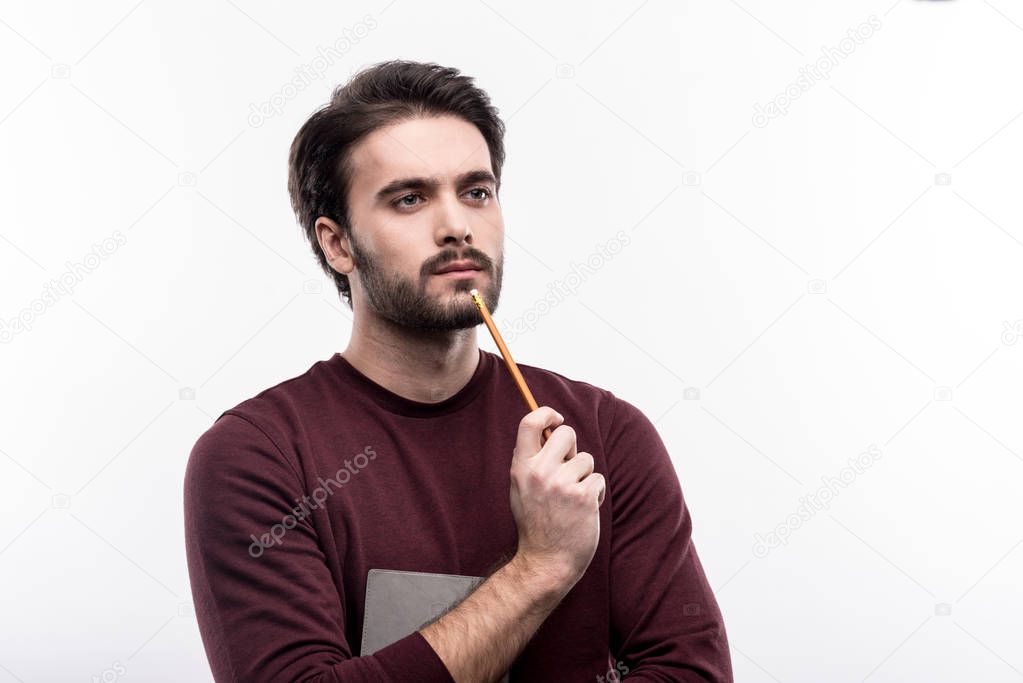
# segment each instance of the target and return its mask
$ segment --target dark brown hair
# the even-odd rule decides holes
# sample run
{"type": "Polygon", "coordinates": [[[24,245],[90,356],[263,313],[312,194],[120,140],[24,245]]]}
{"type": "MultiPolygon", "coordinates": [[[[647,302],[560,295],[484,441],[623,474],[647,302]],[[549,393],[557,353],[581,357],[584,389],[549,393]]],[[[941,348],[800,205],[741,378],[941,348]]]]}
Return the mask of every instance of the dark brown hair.
{"type": "Polygon", "coordinates": [[[321,266],[333,279],[340,294],[351,308],[351,291],[347,275],[339,273],[330,266],[318,242],[314,228],[317,218],[324,215],[339,224],[345,237],[351,237],[348,196],[352,173],[350,153],[354,145],[370,133],[382,127],[413,118],[443,115],[455,115],[476,126],[487,143],[498,192],[504,158],[504,125],[486,93],[475,86],[471,77],[462,75],[456,68],[405,60],[392,60],[375,64],[358,72],[347,83],[336,88],[327,104],[312,115],[301,127],[290,148],[288,188],[293,209],[321,266]]]}

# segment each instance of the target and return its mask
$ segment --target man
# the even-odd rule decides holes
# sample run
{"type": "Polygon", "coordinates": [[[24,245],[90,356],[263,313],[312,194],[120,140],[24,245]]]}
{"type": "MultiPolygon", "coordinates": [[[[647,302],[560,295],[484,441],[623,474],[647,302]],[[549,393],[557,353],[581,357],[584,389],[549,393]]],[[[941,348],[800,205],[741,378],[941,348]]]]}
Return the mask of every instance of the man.
{"type": "Polygon", "coordinates": [[[692,524],[672,462],[651,422],[635,407],[604,389],[526,364],[519,367],[541,407],[529,413],[500,357],[477,347],[479,313],[467,292],[475,287],[495,311],[502,283],[504,226],[498,196],[504,153],[504,126],[485,93],[455,69],[407,61],[380,63],[357,74],[302,126],[291,147],[289,185],[293,205],[318,260],[354,313],[352,336],[346,350],[224,412],[194,445],[185,481],[185,520],[189,573],[202,638],[216,681],[380,681],[493,682],[506,672],[519,681],[731,681],[731,662],[723,620],[691,540],[692,524]],[[434,621],[372,654],[358,655],[370,568],[486,577],[467,597],[434,621]]]}

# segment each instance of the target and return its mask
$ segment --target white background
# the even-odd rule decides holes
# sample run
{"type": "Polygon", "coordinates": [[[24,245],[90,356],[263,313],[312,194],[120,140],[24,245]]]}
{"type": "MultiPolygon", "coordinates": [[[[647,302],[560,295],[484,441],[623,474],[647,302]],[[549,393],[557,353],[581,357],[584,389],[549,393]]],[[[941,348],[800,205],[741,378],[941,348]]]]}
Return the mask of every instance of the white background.
{"type": "MultiPolygon", "coordinates": [[[[638,405],[655,422],[674,460],[695,523],[695,542],[724,613],[738,681],[1019,681],[1023,676],[1023,501],[1023,400],[1023,207],[1021,203],[1023,8],[1008,0],[816,2],[608,2],[595,4],[375,1],[287,6],[269,1],[0,4],[0,185],[0,319],[8,326],[0,350],[0,681],[210,681],[192,606],[183,545],[182,478],[190,446],[220,412],[346,347],[351,318],[317,265],[292,215],[286,191],[286,150],[299,126],[355,69],[398,56],[459,67],[489,92],[509,127],[502,200],[507,229],[505,288],[496,316],[518,360],[601,386],[638,405]],[[753,115],[873,14],[880,27],[789,103],[786,114],[754,126],[753,115]],[[622,230],[630,245],[586,276],[560,304],[538,316],[537,301],[622,230]],[[806,520],[789,516],[872,445],[881,455],[806,520]],[[345,35],[355,36],[301,93],[284,86],[345,35]],[[74,267],[119,232],[125,240],[76,279],[74,267]],[[754,540],[789,524],[788,542],[756,556],[754,540]],[[65,276],[76,284],[48,306],[38,302],[48,283],[65,276]],[[260,121],[251,108],[273,98],[282,106],[260,121]],[[511,325],[530,316],[535,329],[515,335],[511,325]],[[32,329],[11,331],[19,316],[32,329]]],[[[481,326],[480,345],[497,351],[481,326]]]]}

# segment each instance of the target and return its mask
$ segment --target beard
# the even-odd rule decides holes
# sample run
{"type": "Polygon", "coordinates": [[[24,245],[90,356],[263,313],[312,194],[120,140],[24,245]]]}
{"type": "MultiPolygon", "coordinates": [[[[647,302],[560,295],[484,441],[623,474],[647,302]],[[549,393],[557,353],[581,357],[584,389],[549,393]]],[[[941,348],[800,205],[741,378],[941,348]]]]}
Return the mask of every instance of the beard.
{"type": "Polygon", "coordinates": [[[431,331],[451,331],[475,327],[484,321],[468,292],[476,287],[491,313],[497,308],[503,275],[503,251],[496,262],[482,252],[471,247],[460,253],[454,250],[441,254],[423,264],[418,280],[403,277],[400,273],[387,272],[381,260],[357,244],[353,233],[349,235],[350,246],[367,304],[378,316],[400,326],[431,331]],[[432,275],[440,265],[463,258],[473,260],[483,268],[480,272],[489,276],[485,285],[477,285],[478,278],[457,279],[444,282],[442,286],[446,293],[442,295],[428,293],[427,286],[432,275]]]}

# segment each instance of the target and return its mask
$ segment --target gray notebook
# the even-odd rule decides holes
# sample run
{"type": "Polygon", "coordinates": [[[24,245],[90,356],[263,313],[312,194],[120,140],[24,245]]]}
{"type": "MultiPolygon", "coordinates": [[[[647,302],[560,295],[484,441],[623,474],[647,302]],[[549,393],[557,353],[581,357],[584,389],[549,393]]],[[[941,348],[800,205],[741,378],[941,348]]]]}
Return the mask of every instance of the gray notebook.
{"type": "MultiPolygon", "coordinates": [[[[365,602],[365,609],[360,656],[369,655],[423,627],[455,606],[484,581],[484,577],[379,569],[370,569],[368,573],[365,602]]],[[[508,673],[505,674],[500,683],[508,683],[508,673]]]]}

